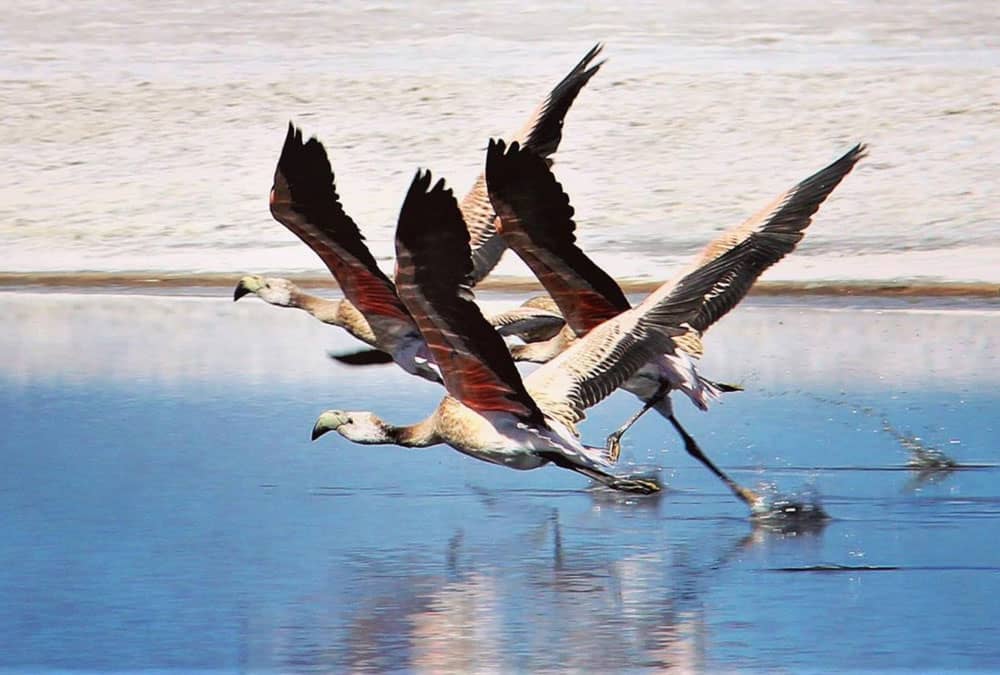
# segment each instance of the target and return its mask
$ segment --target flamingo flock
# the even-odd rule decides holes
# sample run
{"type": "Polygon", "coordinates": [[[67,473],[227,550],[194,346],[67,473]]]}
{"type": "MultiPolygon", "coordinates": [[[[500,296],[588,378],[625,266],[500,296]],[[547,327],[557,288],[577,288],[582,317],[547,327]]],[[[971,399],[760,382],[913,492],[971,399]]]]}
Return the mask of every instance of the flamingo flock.
{"type": "Polygon", "coordinates": [[[703,377],[696,368],[704,333],[743,299],[761,273],[795,249],[822,203],[865,154],[865,145],[856,145],[831,164],[792,186],[747,220],[716,238],[687,266],[633,307],[615,280],[577,247],[573,206],[552,171],[552,157],[561,142],[563,121],[579,93],[601,67],[599,43],[557,84],[510,141],[490,140],[483,171],[460,203],[443,180],[418,170],[402,203],[395,236],[396,262],[394,280],[379,269],[357,225],[342,208],[325,146],[290,123],[270,191],[270,213],[317,254],[338,283],[344,299],[330,300],[305,293],[289,280],[251,275],[238,280],[233,300],[252,294],[273,305],[302,309],[322,322],[342,327],[366,346],[352,353],[331,355],[346,365],[395,363],[409,373],[444,385],[442,402],[422,422],[395,425],[368,411],[327,410],[319,415],[312,432],[313,441],[331,431],[354,443],[424,447],[443,444],[477,459],[525,471],[553,463],[617,491],[646,494],[662,489],[655,477],[615,473],[624,432],[644,413],[653,408],[677,431],[687,452],[714,473],[755,515],[767,509],[763,496],[735,481],[713,463],[676,417],[670,395],[678,390],[701,411],[724,393],[741,389],[703,377]],[[525,262],[547,292],[501,314],[485,316],[475,301],[472,288],[489,274],[508,248],[525,262]],[[577,428],[585,413],[620,387],[638,397],[642,406],[600,445],[585,445],[577,428]],[[515,365],[519,360],[543,364],[524,377],[515,365]]]}

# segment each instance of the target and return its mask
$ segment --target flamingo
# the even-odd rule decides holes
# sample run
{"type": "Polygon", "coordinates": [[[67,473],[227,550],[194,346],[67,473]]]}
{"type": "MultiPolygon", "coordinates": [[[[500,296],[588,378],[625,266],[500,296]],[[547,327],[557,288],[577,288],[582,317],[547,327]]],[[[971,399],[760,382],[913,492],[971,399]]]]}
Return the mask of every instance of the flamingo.
{"type": "MultiPolygon", "coordinates": [[[[730,478],[711,461],[675,417],[668,392],[680,389],[701,409],[706,411],[708,401],[735,387],[715,383],[697,374],[688,355],[701,356],[701,334],[739,303],[762,272],[795,248],[822,202],[865,154],[865,145],[859,144],[833,163],[792,187],[748,220],[717,238],[688,267],[653,296],[716,262],[738,247],[753,248],[752,265],[745,262],[726,272],[728,283],[713,296],[706,296],[703,305],[687,319],[687,333],[673,338],[680,349],[652,360],[621,385],[644,402],[643,407],[606,440],[610,457],[617,458],[622,434],[651,407],[668,420],[682,438],[687,452],[723,481],[736,496],[752,507],[759,499],[730,478]]],[[[574,209],[544,160],[514,141],[508,149],[504,141],[491,141],[487,152],[486,173],[490,196],[501,221],[500,230],[507,245],[525,261],[557,304],[567,324],[551,341],[525,345],[514,357],[529,353],[543,361],[562,353],[601,324],[629,310],[630,304],[618,284],[575,245],[574,209]]]]}
{"type": "MultiPolygon", "coordinates": [[[[304,309],[324,322],[343,327],[355,337],[375,348],[337,357],[348,363],[378,363],[394,360],[407,371],[437,381],[437,373],[426,363],[427,355],[412,324],[384,274],[377,267],[357,227],[341,206],[326,151],[315,138],[303,143],[301,133],[290,124],[276,171],[269,202],[272,215],[313,249],[331,271],[346,297],[340,301],[328,301],[305,294],[286,279],[267,279],[254,275],[242,277],[234,290],[234,301],[251,293],[274,305],[304,309]]],[[[605,62],[593,63],[604,47],[597,43],[550,92],[515,136],[546,158],[556,151],[561,141],[564,118],[578,94],[605,62]]],[[[462,203],[462,212],[471,235],[475,282],[482,280],[495,267],[506,247],[496,231],[495,216],[486,189],[484,176],[480,174],[462,203]]],[[[525,309],[517,320],[501,324],[505,333],[529,339],[540,324],[553,324],[551,312],[530,313],[525,309]]]]}
{"type": "MultiPolygon", "coordinates": [[[[613,475],[609,470],[613,462],[606,449],[585,446],[575,430],[586,408],[597,404],[657,355],[676,352],[671,336],[685,334],[687,322],[696,321],[700,313],[719,311],[729,285],[742,277],[744,268],[758,266],[762,251],[756,239],[774,237],[769,233],[756,234],[677,281],[661,287],[635,308],[627,309],[592,329],[564,352],[522,379],[503,341],[482,315],[472,296],[474,267],[470,258],[469,235],[451,190],[440,179],[432,188],[430,172],[417,172],[401,209],[396,234],[396,288],[423,335],[441,371],[447,394],[431,415],[416,424],[394,426],[368,411],[327,410],[318,416],[312,432],[313,441],[332,430],[354,443],[425,447],[443,443],[474,458],[520,470],[534,469],[550,463],[586,476],[613,489],[647,494],[661,489],[657,481],[644,477],[613,475]]],[[[747,500],[762,505],[759,496],[747,490],[747,500]]]]}
{"type": "MultiPolygon", "coordinates": [[[[328,299],[305,292],[293,282],[284,278],[247,275],[240,280],[234,291],[234,301],[252,293],[272,305],[304,310],[318,320],[331,325],[342,327],[356,339],[366,344],[371,348],[340,354],[330,353],[331,358],[347,365],[368,365],[394,362],[391,355],[378,349],[376,336],[364,315],[347,299],[328,299]]],[[[519,338],[527,343],[551,340],[566,324],[551,299],[546,296],[539,296],[526,301],[519,306],[486,317],[501,336],[519,338]]],[[[518,349],[524,345],[512,345],[511,349],[518,349]]]]}

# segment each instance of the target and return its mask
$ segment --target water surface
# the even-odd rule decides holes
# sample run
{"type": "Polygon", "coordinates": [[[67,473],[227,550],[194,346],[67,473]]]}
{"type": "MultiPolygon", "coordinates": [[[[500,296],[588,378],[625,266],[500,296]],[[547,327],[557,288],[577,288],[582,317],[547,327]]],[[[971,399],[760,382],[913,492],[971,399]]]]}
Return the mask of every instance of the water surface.
{"type": "MultiPolygon", "coordinates": [[[[350,347],[348,336],[300,314],[245,300],[9,293],[0,296],[8,322],[0,336],[0,458],[0,667],[11,671],[157,669],[276,672],[534,670],[780,671],[997,669],[1000,655],[993,631],[1000,618],[994,599],[1000,591],[1000,495],[994,466],[922,477],[906,468],[907,452],[884,425],[917,437],[966,464],[997,464],[1000,315],[991,303],[953,305],[874,301],[809,306],[779,301],[750,301],[709,334],[703,373],[748,387],[702,414],[678,400],[678,414],[715,460],[748,485],[817,493],[833,519],[823,528],[776,531],[752,526],[740,504],[682,449],[662,419],[643,419],[624,443],[624,464],[659,469],[670,490],[657,498],[631,498],[590,490],[584,478],[555,468],[518,472],[477,462],[445,448],[359,447],[332,435],[310,444],[311,423],[323,408],[371,409],[393,421],[416,421],[436,404],[440,389],[388,367],[354,371],[327,360],[324,350],[350,347]]],[[[591,412],[583,433],[595,443],[633,409],[634,399],[619,393],[591,412]]]]}

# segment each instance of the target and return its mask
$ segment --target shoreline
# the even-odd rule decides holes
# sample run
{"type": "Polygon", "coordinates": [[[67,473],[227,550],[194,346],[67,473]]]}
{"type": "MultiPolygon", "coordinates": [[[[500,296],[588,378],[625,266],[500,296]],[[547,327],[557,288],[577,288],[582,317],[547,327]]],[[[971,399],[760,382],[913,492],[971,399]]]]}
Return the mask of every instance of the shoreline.
{"type": "MultiPolygon", "coordinates": [[[[170,294],[174,292],[196,293],[235,286],[241,275],[221,273],[105,272],[78,272],[32,273],[0,272],[0,291],[74,291],[100,293],[170,294]]],[[[760,281],[748,293],[753,296],[777,296],[800,297],[818,296],[833,297],[958,298],[1000,299],[1000,284],[980,282],[934,282],[915,280],[904,280],[889,282],[877,280],[835,281],[816,280],[812,281],[760,281]]],[[[487,279],[477,286],[477,290],[492,292],[542,292],[542,287],[535,278],[506,276],[487,279]]],[[[337,290],[337,285],[329,275],[312,273],[283,275],[303,288],[337,290]]],[[[626,278],[617,280],[626,294],[648,293],[657,288],[663,280],[626,278]]]]}

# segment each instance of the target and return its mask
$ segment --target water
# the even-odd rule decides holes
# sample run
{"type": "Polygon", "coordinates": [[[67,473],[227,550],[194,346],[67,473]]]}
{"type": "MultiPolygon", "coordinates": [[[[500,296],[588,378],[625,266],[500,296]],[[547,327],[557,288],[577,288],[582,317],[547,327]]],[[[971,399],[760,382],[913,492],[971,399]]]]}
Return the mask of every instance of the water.
{"type": "MultiPolygon", "coordinates": [[[[124,0],[63,4],[21,2],[0,17],[0,98],[5,102],[0,144],[9,176],[0,187],[0,272],[120,271],[258,273],[319,270],[317,258],[269,217],[265,200],[288,119],[294,119],[329,146],[344,203],[369,237],[377,257],[391,269],[393,224],[407,184],[418,166],[429,166],[461,192],[473,183],[488,137],[511,133],[556,81],[597,41],[605,41],[608,62],[570,111],[556,170],[576,206],[583,245],[616,276],[663,278],[721,228],[734,224],[862,139],[871,145],[871,156],[831,195],[798,252],[766,274],[770,280],[999,280],[996,166],[1000,165],[1000,14],[982,2],[874,3],[852,0],[822,8],[781,1],[762,12],[754,3],[632,3],[628,8],[513,2],[442,8],[438,3],[272,2],[198,4],[124,0]]],[[[518,260],[506,260],[499,274],[526,276],[518,260]]]]}
{"type": "MultiPolygon", "coordinates": [[[[663,420],[644,418],[624,440],[623,462],[636,468],[659,467],[670,490],[657,498],[621,497],[590,490],[582,477],[552,467],[523,473],[477,462],[450,450],[352,446],[333,434],[311,444],[308,433],[318,411],[330,406],[374,410],[394,421],[415,421],[438,401],[439,388],[387,366],[355,371],[329,361],[324,351],[352,346],[346,333],[259,302],[201,298],[3,293],[5,329],[0,335],[0,459],[0,668],[15,672],[136,670],[318,672],[335,671],[608,670],[783,672],[996,670],[1000,663],[995,631],[1000,580],[997,421],[1000,408],[1000,317],[996,303],[871,301],[810,305],[752,299],[707,335],[703,373],[748,387],[702,414],[678,400],[678,415],[713,459],[746,484],[817,495],[833,519],[824,527],[775,531],[751,525],[744,509],[706,470],[686,456],[663,420]],[[884,422],[972,467],[924,477],[906,467],[910,455],[884,422]]],[[[596,442],[635,408],[632,397],[618,393],[589,414],[584,437],[596,442]]],[[[495,298],[488,310],[515,299],[495,298]]]]}

